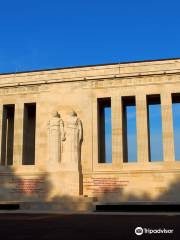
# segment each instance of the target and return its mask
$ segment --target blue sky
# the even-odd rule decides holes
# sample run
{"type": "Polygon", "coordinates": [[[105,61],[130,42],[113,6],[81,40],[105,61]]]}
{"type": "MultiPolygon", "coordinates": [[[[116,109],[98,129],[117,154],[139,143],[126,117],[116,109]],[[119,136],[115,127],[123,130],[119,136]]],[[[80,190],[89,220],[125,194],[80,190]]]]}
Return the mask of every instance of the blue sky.
{"type": "Polygon", "coordinates": [[[128,106],[126,107],[127,117],[127,143],[128,147],[127,151],[128,157],[128,162],[136,162],[137,160],[137,140],[136,123],[136,107],[134,106],[128,106]]]}
{"type": "Polygon", "coordinates": [[[147,107],[149,107],[149,126],[150,144],[150,155],[151,161],[162,161],[163,159],[163,151],[162,132],[162,120],[161,109],[161,105],[159,104],[151,104],[147,107]]]}
{"type": "Polygon", "coordinates": [[[53,0],[49,1],[45,0],[33,0],[29,1],[19,0],[7,0],[0,2],[0,72],[9,72],[71,66],[80,65],[129,61],[149,59],[169,58],[180,57],[180,33],[179,29],[180,17],[180,2],[177,0],[168,1],[164,0],[153,0],[149,1],[137,0],[113,0],[109,1],[103,0],[93,0],[89,1],[79,0],[53,0]]]}

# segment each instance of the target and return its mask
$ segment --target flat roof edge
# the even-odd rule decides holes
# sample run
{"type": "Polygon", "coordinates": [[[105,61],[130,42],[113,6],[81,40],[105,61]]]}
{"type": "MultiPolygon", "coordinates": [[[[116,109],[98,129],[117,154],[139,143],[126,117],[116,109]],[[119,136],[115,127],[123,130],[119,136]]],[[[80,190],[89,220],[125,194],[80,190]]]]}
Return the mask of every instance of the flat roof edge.
{"type": "Polygon", "coordinates": [[[47,71],[60,70],[67,69],[84,68],[88,67],[105,66],[111,65],[124,64],[136,63],[151,62],[167,61],[170,60],[180,60],[180,57],[176,57],[178,58],[168,58],[156,59],[142,60],[132,61],[116,62],[107,63],[97,64],[82,65],[62,67],[52,68],[31,70],[25,71],[9,72],[0,73],[0,75],[7,75],[16,74],[27,73],[40,72],[47,71]]]}

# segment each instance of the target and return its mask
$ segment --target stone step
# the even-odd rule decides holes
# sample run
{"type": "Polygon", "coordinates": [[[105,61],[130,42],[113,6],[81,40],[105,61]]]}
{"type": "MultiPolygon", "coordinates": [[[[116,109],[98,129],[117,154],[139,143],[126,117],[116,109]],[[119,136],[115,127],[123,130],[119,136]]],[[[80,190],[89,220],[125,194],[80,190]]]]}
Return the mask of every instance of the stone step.
{"type": "Polygon", "coordinates": [[[13,210],[32,211],[66,211],[71,212],[78,211],[76,212],[90,211],[94,211],[95,209],[95,204],[94,204],[97,200],[96,198],[92,197],[85,197],[83,196],[75,197],[61,196],[63,197],[59,197],[53,201],[40,201],[36,202],[18,201],[1,201],[0,204],[0,210],[13,210]]]}

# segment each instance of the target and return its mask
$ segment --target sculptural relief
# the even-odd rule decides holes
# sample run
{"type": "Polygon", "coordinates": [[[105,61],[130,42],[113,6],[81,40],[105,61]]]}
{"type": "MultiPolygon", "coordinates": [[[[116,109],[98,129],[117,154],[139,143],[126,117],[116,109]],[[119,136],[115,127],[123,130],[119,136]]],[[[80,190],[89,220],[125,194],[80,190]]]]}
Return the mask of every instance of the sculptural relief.
{"type": "Polygon", "coordinates": [[[68,112],[68,116],[65,122],[65,133],[64,152],[64,156],[63,161],[67,164],[72,165],[76,165],[78,166],[79,161],[80,163],[81,149],[81,145],[83,137],[82,126],[81,120],[78,118],[76,112],[72,110],[68,112]]]}
{"type": "Polygon", "coordinates": [[[77,171],[81,158],[81,145],[83,137],[83,133],[81,120],[78,118],[76,113],[73,109],[72,110],[68,112],[68,114],[67,118],[64,123],[60,116],[59,112],[54,112],[52,118],[50,119],[48,124],[49,128],[49,159],[50,163],[61,163],[62,169],[64,166],[64,169],[68,170],[72,170],[76,169],[77,171]]]}
{"type": "Polygon", "coordinates": [[[62,146],[61,142],[65,140],[64,133],[64,124],[62,119],[61,118],[59,113],[58,112],[54,112],[52,115],[52,117],[49,121],[48,123],[49,137],[49,160],[51,164],[60,162],[61,160],[61,150],[62,146]]]}

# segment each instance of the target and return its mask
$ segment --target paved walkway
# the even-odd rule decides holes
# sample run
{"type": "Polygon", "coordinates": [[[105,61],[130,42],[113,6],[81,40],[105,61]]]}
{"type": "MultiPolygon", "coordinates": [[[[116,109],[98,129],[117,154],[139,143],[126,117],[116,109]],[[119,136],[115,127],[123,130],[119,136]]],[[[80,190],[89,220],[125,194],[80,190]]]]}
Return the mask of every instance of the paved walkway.
{"type": "Polygon", "coordinates": [[[33,239],[36,240],[47,239],[51,240],[56,239],[61,240],[66,239],[73,239],[84,240],[89,239],[96,240],[100,239],[105,240],[116,240],[149,239],[168,239],[166,240],[180,239],[180,215],[154,215],[156,216],[148,215],[132,215],[106,214],[60,214],[6,214],[0,213],[0,239],[4,240],[8,239],[19,240],[33,239]],[[173,229],[173,233],[144,233],[140,236],[135,234],[135,227],[142,227],[145,232],[145,228],[150,230],[159,229],[163,231],[166,230],[173,229]]]}

